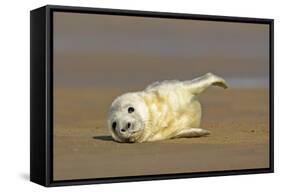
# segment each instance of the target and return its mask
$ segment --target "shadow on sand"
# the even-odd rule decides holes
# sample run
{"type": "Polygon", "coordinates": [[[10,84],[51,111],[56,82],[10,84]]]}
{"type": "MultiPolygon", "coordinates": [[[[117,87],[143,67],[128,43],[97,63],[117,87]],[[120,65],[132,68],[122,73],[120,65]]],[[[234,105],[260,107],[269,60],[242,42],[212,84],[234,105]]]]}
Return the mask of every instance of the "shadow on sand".
{"type": "Polygon", "coordinates": [[[95,139],[105,141],[114,141],[111,136],[107,135],[104,135],[100,136],[94,136],[93,139],[95,139]]]}

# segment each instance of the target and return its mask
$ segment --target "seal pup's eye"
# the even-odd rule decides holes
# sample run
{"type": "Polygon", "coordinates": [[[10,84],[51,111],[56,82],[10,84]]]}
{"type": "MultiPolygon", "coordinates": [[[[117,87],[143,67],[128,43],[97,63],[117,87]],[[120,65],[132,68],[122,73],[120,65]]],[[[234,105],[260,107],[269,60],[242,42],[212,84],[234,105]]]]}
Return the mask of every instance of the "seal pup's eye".
{"type": "Polygon", "coordinates": [[[112,123],[112,128],[115,129],[117,125],[117,123],[115,122],[112,123]]]}
{"type": "Polygon", "coordinates": [[[129,107],[128,109],[128,113],[130,113],[134,112],[135,109],[133,107],[129,107]]]}

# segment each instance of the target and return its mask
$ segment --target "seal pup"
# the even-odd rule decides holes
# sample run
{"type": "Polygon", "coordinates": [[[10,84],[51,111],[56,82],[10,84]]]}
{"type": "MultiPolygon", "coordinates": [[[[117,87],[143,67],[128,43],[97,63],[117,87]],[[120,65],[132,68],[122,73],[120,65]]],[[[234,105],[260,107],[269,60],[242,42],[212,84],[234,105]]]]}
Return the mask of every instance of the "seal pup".
{"type": "Polygon", "coordinates": [[[210,86],[218,86],[223,88],[227,88],[227,85],[224,79],[211,73],[208,73],[200,77],[189,81],[168,80],[168,81],[156,82],[150,85],[142,91],[126,93],[116,98],[111,105],[108,117],[108,126],[111,134],[114,140],[119,142],[142,143],[176,138],[191,137],[198,137],[210,134],[208,130],[200,128],[201,114],[201,107],[197,96],[200,94],[210,86]]]}

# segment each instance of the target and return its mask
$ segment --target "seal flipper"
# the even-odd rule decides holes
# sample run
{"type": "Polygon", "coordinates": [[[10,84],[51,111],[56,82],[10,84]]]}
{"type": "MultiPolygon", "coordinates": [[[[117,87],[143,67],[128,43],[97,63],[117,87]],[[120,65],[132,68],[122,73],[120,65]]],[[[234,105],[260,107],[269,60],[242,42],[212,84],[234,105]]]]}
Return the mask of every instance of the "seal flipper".
{"type": "Polygon", "coordinates": [[[202,76],[197,78],[190,81],[185,81],[184,83],[187,87],[188,90],[195,95],[197,95],[201,93],[210,86],[212,85],[221,87],[225,89],[228,87],[224,79],[215,75],[211,73],[208,73],[202,76]]]}
{"type": "Polygon", "coordinates": [[[206,130],[207,129],[197,128],[185,128],[187,129],[183,129],[176,133],[172,138],[182,138],[197,137],[205,136],[210,134],[210,131],[206,130]]]}

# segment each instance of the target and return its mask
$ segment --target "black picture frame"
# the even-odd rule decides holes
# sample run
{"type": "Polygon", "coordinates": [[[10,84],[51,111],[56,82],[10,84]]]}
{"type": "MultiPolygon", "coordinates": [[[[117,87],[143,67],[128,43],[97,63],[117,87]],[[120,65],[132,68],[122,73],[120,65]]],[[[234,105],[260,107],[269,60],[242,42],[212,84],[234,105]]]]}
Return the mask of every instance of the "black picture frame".
{"type": "Polygon", "coordinates": [[[241,17],[233,17],[206,15],[185,14],[179,13],[155,12],[128,10],[107,9],[95,8],[46,5],[46,6],[30,11],[30,60],[31,70],[30,115],[30,179],[31,181],[44,186],[52,186],[75,185],[120,182],[139,181],[183,178],[235,175],[265,173],[270,173],[274,172],[274,97],[274,60],[274,19],[249,18],[241,17]],[[269,90],[270,108],[269,112],[270,118],[270,130],[269,135],[270,139],[269,150],[270,168],[255,169],[237,170],[215,171],[195,173],[164,174],[160,175],[133,176],[108,178],[88,179],[54,181],[52,177],[53,173],[53,130],[52,126],[53,118],[53,12],[93,13],[97,14],[134,16],[162,18],[185,19],[215,21],[250,23],[269,24],[270,28],[270,44],[269,48],[270,54],[269,65],[270,81],[269,90]]]}

